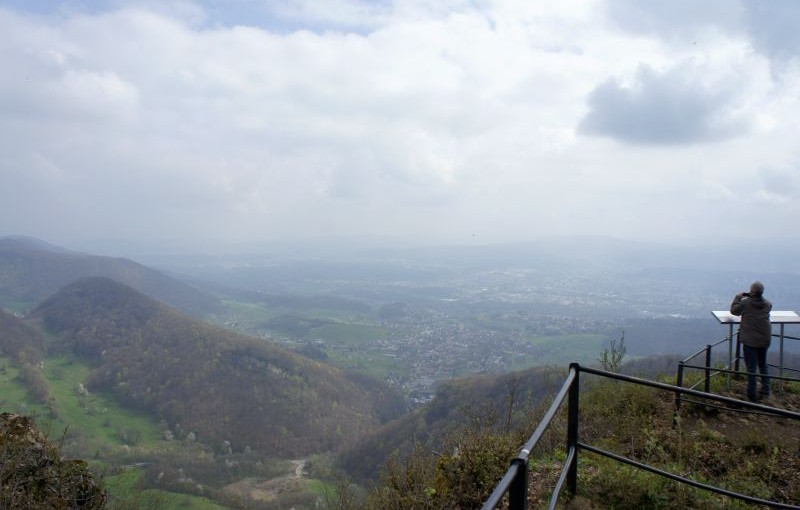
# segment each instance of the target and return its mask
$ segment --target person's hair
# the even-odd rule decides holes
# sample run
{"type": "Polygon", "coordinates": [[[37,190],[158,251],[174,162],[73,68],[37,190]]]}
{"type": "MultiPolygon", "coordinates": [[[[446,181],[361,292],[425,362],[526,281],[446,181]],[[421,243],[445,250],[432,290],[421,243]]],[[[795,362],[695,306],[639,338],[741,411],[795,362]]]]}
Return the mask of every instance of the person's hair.
{"type": "Polygon", "coordinates": [[[759,281],[754,281],[751,285],[750,290],[750,294],[754,295],[755,296],[761,296],[763,293],[764,289],[764,285],[759,281]]]}

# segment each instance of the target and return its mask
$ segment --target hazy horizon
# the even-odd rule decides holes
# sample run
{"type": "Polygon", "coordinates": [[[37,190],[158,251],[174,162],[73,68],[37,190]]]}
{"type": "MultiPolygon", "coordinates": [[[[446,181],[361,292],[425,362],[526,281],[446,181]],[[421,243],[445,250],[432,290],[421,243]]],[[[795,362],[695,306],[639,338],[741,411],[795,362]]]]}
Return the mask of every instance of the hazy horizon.
{"type": "Polygon", "coordinates": [[[278,243],[326,239],[346,245],[356,239],[406,246],[478,246],[587,235],[676,246],[755,244],[792,237],[800,206],[800,152],[795,144],[800,121],[800,34],[786,21],[800,16],[800,3],[788,0],[645,3],[632,0],[429,2],[411,0],[253,1],[184,0],[177,2],[114,0],[89,2],[0,0],[0,63],[6,71],[0,90],[0,234],[23,234],[68,247],[116,254],[245,251],[278,243]]]}

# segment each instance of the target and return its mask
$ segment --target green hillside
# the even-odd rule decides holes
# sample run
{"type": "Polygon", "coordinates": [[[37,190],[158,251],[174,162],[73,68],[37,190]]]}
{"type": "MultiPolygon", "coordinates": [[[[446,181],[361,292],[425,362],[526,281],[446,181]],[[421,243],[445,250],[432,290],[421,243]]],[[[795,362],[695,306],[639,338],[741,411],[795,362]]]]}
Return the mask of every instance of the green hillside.
{"type": "Polygon", "coordinates": [[[386,391],[372,392],[367,386],[381,386],[374,381],[353,380],[337,369],[303,357],[257,339],[237,334],[181,315],[126,286],[106,278],[89,278],[67,286],[41,304],[31,316],[59,339],[57,348],[80,355],[93,365],[88,389],[108,391],[125,404],[148,411],[212,444],[228,441],[234,450],[254,449],[275,455],[290,456],[330,450],[351,443],[375,428],[381,420],[396,416],[402,407],[393,393],[386,391]]]}
{"type": "MultiPolygon", "coordinates": [[[[88,461],[93,476],[109,493],[109,509],[142,510],[222,510],[229,507],[212,502],[232,475],[269,477],[280,476],[285,472],[282,463],[260,454],[257,461],[240,454],[216,453],[211,446],[178,438],[166,439],[167,426],[151,416],[121,406],[112,395],[105,393],[90,393],[84,389],[84,383],[90,371],[89,365],[74,358],[45,357],[41,371],[46,382],[49,396],[44,403],[32,398],[14,360],[0,357],[0,410],[34,417],[42,433],[58,446],[66,459],[80,458],[88,461]],[[235,474],[228,468],[226,463],[238,463],[235,474]]],[[[7,465],[7,473],[16,473],[23,465],[7,465]]],[[[1,504],[0,508],[18,508],[1,504]]]]}
{"type": "MultiPolygon", "coordinates": [[[[111,508],[218,509],[224,508],[324,508],[351,509],[474,508],[486,497],[541,416],[544,402],[563,381],[565,370],[540,368],[500,375],[480,375],[443,382],[432,402],[379,428],[378,423],[398,416],[393,393],[367,377],[360,379],[257,340],[190,319],[112,280],[93,278],[67,286],[45,302],[26,320],[0,311],[0,399],[2,410],[29,409],[51,424],[50,430],[70,429],[61,439],[66,451],[81,453],[104,478],[111,508]],[[327,448],[319,442],[307,450],[279,449],[247,439],[247,428],[257,428],[269,438],[277,430],[304,432],[309,443],[331,430],[329,423],[313,412],[318,407],[343,423],[329,442],[348,447],[337,459],[337,465],[357,481],[373,480],[364,498],[345,483],[334,487],[291,473],[289,462],[276,460],[273,456],[298,456],[327,448]],[[268,406],[281,416],[242,412],[249,404],[264,406],[266,392],[272,394],[268,406]],[[303,424],[289,406],[297,402],[310,407],[309,420],[303,424]],[[353,426],[368,434],[363,440],[346,434],[353,426]],[[186,408],[206,409],[205,417],[198,418],[186,408]],[[215,422],[213,429],[203,429],[205,422],[215,422]],[[209,386],[215,390],[191,391],[209,386]]],[[[792,502],[800,496],[799,430],[790,423],[685,406],[678,427],[672,427],[672,397],[647,390],[587,380],[581,399],[581,437],[592,444],[706,481],[760,497],[792,502]]],[[[565,508],[658,508],[738,509],[746,506],[584,454],[580,461],[578,498],[565,498],[565,508]]],[[[532,508],[543,507],[565,455],[563,414],[532,457],[530,481],[532,508]]],[[[797,409],[799,387],[788,385],[785,395],[775,397],[773,403],[797,409]]],[[[297,460],[320,475],[328,471],[323,458],[297,460]]],[[[735,385],[732,396],[743,391],[735,385]]]]}
{"type": "Polygon", "coordinates": [[[203,316],[219,309],[220,303],[217,298],[151,269],[127,259],[92,255],[71,251],[30,238],[6,237],[0,239],[0,307],[21,311],[31,308],[67,284],[84,277],[108,277],[128,285],[153,298],[194,316],[203,316]]]}
{"type": "Polygon", "coordinates": [[[354,427],[372,427],[392,419],[405,410],[404,400],[390,387],[360,374],[347,374],[277,348],[268,348],[263,341],[245,337],[182,316],[120,284],[106,279],[90,279],[68,287],[27,318],[16,317],[0,310],[0,411],[30,415],[57,440],[68,456],[86,458],[109,491],[109,507],[124,509],[214,509],[247,507],[256,509],[313,508],[331,490],[325,482],[308,476],[326,476],[326,455],[288,462],[280,456],[322,452],[329,446],[313,442],[327,432],[313,430],[321,421],[314,413],[317,408],[337,421],[335,434],[328,434],[328,445],[347,444],[355,439],[354,427]],[[183,392],[182,383],[168,380],[141,400],[134,391],[156,381],[164,365],[147,357],[149,353],[165,360],[181,358],[180,366],[192,374],[194,384],[213,387],[222,400],[234,401],[240,408],[216,401],[213,392],[200,394],[205,401],[187,396],[187,407],[193,407],[206,423],[232,417],[212,431],[193,426],[192,416],[172,416],[163,411],[180,397],[172,397],[166,407],[158,405],[166,387],[183,392]],[[197,378],[196,372],[203,369],[192,356],[217,346],[217,365],[224,365],[236,352],[247,352],[251,359],[273,365],[265,370],[250,370],[241,363],[197,378]],[[246,441],[236,427],[245,427],[269,439],[280,426],[288,434],[306,431],[309,446],[298,449],[260,447],[257,441],[246,441]],[[278,421],[267,415],[254,418],[238,411],[269,393],[278,421]],[[128,376],[117,386],[103,382],[102,368],[128,376]],[[291,406],[297,404],[309,408],[310,425],[291,406]],[[155,334],[155,324],[170,325],[171,333],[155,334]],[[297,475],[297,463],[308,464],[305,473],[297,475]],[[183,338],[179,331],[191,333],[191,339],[183,338]],[[228,378],[228,382],[215,382],[214,377],[228,378]]]}
{"type": "MultiPolygon", "coordinates": [[[[39,367],[44,355],[44,336],[37,330],[29,326],[9,313],[0,310],[0,354],[13,361],[13,369],[5,364],[1,366],[4,373],[10,370],[14,370],[15,374],[25,385],[33,401],[40,402],[45,402],[49,396],[49,390],[39,367]]],[[[5,383],[12,379],[6,374],[5,383]]],[[[8,391],[15,392],[10,387],[8,391]]]]}
{"type": "MultiPolygon", "coordinates": [[[[579,435],[582,442],[715,487],[783,504],[783,508],[794,508],[800,500],[800,430],[795,421],[764,414],[742,414],[740,409],[725,410],[685,404],[675,420],[673,393],[586,377],[581,391],[579,435]]],[[[486,413],[452,422],[450,430],[433,445],[425,441],[424,427],[417,428],[417,447],[407,453],[392,457],[379,469],[380,479],[362,499],[352,491],[340,508],[347,510],[387,510],[479,508],[503,476],[509,464],[540,421],[544,406],[530,405],[507,425],[502,414],[486,413]]],[[[701,510],[728,510],[754,508],[744,502],[685,485],[582,450],[578,467],[577,495],[563,492],[557,508],[587,510],[623,510],[691,508],[701,510]]],[[[531,455],[527,495],[530,509],[546,508],[565,458],[566,410],[564,406],[531,455]]],[[[782,394],[772,396],[767,405],[800,411],[800,386],[791,382],[782,394]]],[[[728,390],[721,381],[715,381],[712,391],[736,398],[744,393],[744,380],[739,380],[728,390]]],[[[423,423],[427,416],[419,413],[417,420],[423,423]]],[[[429,430],[443,425],[428,423],[429,430]]]]}
{"type": "Polygon", "coordinates": [[[481,424],[497,430],[510,430],[523,418],[525,413],[534,408],[563,381],[564,370],[538,367],[501,375],[491,374],[470,376],[445,382],[439,387],[433,400],[409,414],[384,426],[351,448],[341,453],[337,459],[338,466],[355,479],[363,482],[376,479],[384,468],[388,459],[395,457],[403,458],[409,455],[418,447],[434,450],[439,450],[448,442],[449,438],[470,425],[481,424]]]}

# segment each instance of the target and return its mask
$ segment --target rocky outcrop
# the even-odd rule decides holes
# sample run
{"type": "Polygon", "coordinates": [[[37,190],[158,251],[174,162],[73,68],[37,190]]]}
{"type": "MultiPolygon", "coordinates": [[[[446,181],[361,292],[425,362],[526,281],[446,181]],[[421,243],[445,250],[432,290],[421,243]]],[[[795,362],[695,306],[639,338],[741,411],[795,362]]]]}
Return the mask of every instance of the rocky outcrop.
{"type": "Polygon", "coordinates": [[[3,412],[0,416],[0,508],[51,509],[69,509],[94,510],[106,508],[107,495],[94,480],[85,461],[62,459],[58,448],[49,442],[45,435],[40,432],[30,418],[3,412]]]}

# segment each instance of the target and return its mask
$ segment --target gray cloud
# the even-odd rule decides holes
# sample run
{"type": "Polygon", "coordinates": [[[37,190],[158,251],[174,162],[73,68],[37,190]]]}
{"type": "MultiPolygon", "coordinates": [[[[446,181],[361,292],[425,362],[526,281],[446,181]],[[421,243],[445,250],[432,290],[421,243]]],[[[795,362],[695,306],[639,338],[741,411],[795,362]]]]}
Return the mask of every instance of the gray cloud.
{"type": "Polygon", "coordinates": [[[800,31],[797,26],[797,22],[800,17],[800,3],[795,0],[748,0],[743,3],[746,13],[745,20],[753,41],[754,46],[767,55],[781,60],[795,58],[800,55],[800,31]]]}
{"type": "Polygon", "coordinates": [[[667,72],[659,73],[648,66],[642,64],[637,71],[634,85],[625,85],[614,79],[609,79],[595,88],[588,98],[589,112],[579,124],[579,132],[586,135],[604,136],[628,143],[639,144],[683,144],[722,139],[741,133],[745,127],[740,120],[729,114],[732,91],[723,89],[712,88],[693,76],[693,70],[684,66],[677,67],[667,72]]]}
{"type": "Polygon", "coordinates": [[[768,167],[760,169],[758,174],[762,187],[762,191],[766,198],[770,198],[782,201],[797,200],[800,193],[800,165],[795,164],[794,166],[781,168],[768,167]]]}
{"type": "Polygon", "coordinates": [[[800,56],[800,32],[797,28],[797,21],[800,17],[800,2],[793,0],[673,0],[666,2],[629,0],[607,0],[606,14],[613,23],[626,31],[639,34],[653,34],[676,44],[693,44],[713,31],[746,38],[757,51],[772,59],[782,61],[800,56]]]}
{"type": "Polygon", "coordinates": [[[606,4],[606,13],[610,20],[623,29],[634,33],[651,34],[674,40],[682,40],[686,43],[693,44],[698,36],[711,27],[717,27],[727,30],[735,30],[742,27],[743,7],[738,1],[728,0],[671,0],[667,2],[631,0],[608,0],[606,4]]]}

